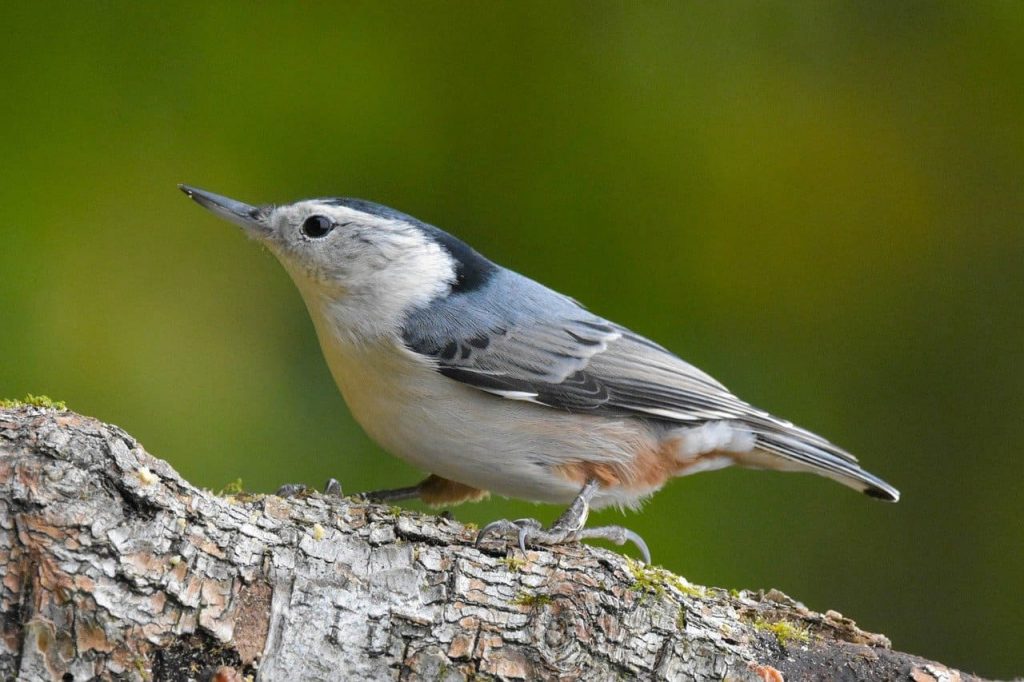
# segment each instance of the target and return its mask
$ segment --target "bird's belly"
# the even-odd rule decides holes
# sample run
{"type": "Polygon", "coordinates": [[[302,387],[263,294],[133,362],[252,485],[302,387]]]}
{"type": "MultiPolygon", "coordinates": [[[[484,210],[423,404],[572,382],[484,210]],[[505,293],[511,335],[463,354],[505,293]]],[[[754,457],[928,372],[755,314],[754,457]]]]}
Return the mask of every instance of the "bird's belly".
{"type": "Polygon", "coordinates": [[[616,420],[573,414],[538,405],[494,396],[446,378],[424,363],[398,349],[362,350],[357,358],[349,348],[344,353],[325,352],[334,377],[354,417],[374,440],[391,453],[421,469],[464,484],[508,496],[546,502],[569,502],[579,490],[580,482],[565,474],[567,465],[580,462],[618,464],[628,463],[639,449],[650,446],[654,436],[642,422],[628,419],[616,420]]]}

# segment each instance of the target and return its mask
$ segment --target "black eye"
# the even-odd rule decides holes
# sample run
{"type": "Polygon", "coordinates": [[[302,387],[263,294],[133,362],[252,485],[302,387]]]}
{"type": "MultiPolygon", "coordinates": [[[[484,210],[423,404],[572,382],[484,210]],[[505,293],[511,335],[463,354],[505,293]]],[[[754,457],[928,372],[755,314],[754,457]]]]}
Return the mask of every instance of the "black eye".
{"type": "Polygon", "coordinates": [[[303,223],[301,228],[304,235],[311,238],[322,238],[332,231],[335,226],[333,222],[325,216],[319,215],[314,215],[307,218],[303,223]]]}

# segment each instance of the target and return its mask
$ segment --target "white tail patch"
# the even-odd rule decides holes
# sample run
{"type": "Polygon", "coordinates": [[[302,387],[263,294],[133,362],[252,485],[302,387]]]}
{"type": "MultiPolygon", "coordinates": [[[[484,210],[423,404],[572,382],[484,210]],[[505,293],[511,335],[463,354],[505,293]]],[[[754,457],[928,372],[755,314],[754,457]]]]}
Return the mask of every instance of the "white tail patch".
{"type": "Polygon", "coordinates": [[[748,430],[728,421],[718,421],[703,424],[697,427],[674,429],[671,434],[679,439],[678,457],[683,460],[691,459],[714,452],[747,453],[755,447],[756,441],[756,436],[748,430]]]}

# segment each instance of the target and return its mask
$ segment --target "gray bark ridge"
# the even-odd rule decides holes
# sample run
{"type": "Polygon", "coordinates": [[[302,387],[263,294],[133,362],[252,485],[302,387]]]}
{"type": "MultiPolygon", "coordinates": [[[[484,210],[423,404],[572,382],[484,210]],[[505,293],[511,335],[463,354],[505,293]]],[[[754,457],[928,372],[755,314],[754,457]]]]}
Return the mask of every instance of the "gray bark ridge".
{"type": "Polygon", "coordinates": [[[23,680],[445,680],[803,680],[807,679],[936,680],[975,679],[939,664],[892,651],[886,637],[865,632],[836,612],[814,613],[779,592],[735,592],[695,586],[674,575],[602,549],[579,545],[523,553],[496,545],[474,548],[475,530],[449,519],[317,494],[292,499],[244,494],[222,497],[188,484],[165,462],[151,456],[124,430],[68,411],[22,406],[0,410],[0,677],[23,680]]]}

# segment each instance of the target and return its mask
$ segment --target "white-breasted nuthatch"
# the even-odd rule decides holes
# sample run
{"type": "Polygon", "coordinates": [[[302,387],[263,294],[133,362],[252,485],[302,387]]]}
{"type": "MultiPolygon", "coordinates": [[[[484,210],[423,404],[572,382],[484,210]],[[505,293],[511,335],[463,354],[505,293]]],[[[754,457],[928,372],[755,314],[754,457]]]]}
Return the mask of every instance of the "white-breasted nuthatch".
{"type": "Polygon", "coordinates": [[[650,340],[586,310],[574,300],[491,261],[446,232],[390,208],[358,199],[330,198],[256,207],[182,184],[188,196],[269,248],[293,278],[311,315],[327,364],[354,417],[380,446],[431,475],[416,486],[369,494],[375,499],[399,500],[417,497],[433,505],[482,499],[489,492],[541,502],[572,504],[549,529],[530,519],[494,522],[481,531],[480,539],[494,532],[517,534],[519,543],[551,544],[593,537],[635,542],[649,561],[648,550],[637,534],[618,526],[584,528],[589,509],[610,505],[634,507],[674,477],[732,466],[819,473],[878,499],[898,501],[899,491],[861,468],[853,456],[821,437],[744,402],[711,377],[650,340]]]}

